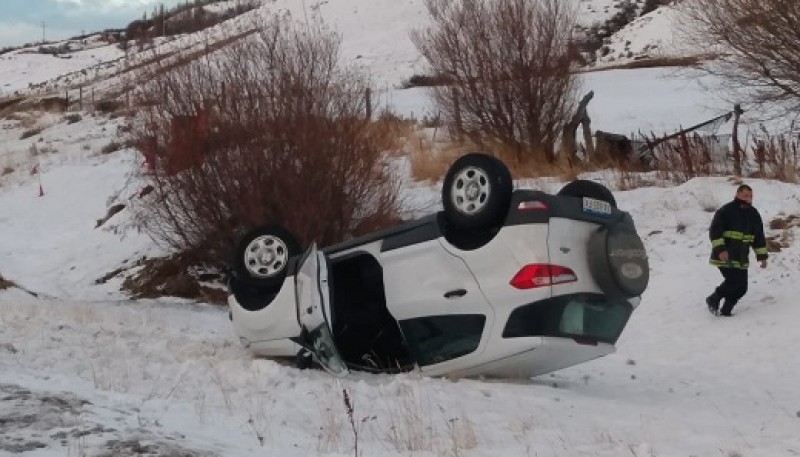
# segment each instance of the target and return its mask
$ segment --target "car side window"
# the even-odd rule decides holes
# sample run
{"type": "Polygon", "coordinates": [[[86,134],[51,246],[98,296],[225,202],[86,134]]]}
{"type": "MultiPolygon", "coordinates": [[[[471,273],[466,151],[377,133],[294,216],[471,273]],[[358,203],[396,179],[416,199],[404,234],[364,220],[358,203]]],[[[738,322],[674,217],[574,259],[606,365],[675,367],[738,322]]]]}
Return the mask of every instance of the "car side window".
{"type": "Polygon", "coordinates": [[[485,315],[444,315],[440,316],[430,316],[400,321],[400,325],[412,356],[420,366],[431,365],[460,357],[474,352],[479,346],[486,319],[485,315]]]}

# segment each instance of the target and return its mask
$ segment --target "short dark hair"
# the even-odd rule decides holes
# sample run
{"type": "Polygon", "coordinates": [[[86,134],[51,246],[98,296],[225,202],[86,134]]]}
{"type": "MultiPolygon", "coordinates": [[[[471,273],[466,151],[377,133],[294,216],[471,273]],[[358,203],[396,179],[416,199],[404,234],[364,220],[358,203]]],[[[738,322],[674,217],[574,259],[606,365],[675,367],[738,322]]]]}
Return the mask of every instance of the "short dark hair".
{"type": "Polygon", "coordinates": [[[752,192],[752,188],[749,185],[745,184],[741,184],[737,189],[737,194],[742,191],[745,190],[752,192]]]}

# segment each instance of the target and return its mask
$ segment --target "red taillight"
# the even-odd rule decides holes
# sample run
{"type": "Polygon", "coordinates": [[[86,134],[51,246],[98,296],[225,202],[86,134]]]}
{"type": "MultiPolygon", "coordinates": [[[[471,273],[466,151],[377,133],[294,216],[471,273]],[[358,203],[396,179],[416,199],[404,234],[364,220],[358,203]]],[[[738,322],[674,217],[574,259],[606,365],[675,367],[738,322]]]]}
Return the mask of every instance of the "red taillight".
{"type": "Polygon", "coordinates": [[[577,275],[570,269],[562,266],[546,264],[530,264],[522,268],[509,283],[514,287],[520,289],[528,289],[540,287],[573,282],[577,281],[577,275]]]}
{"type": "Polygon", "coordinates": [[[531,201],[523,201],[518,204],[518,210],[525,211],[545,211],[549,209],[547,205],[543,202],[538,200],[531,201]]]}

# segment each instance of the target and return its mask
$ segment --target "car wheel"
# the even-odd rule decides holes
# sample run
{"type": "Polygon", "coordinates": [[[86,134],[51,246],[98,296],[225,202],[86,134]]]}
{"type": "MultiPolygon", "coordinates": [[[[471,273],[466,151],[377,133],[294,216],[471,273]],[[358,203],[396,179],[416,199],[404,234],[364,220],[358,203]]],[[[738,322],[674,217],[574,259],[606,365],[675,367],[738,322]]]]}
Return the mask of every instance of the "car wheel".
{"type": "Polygon", "coordinates": [[[235,250],[233,270],[238,279],[248,285],[257,287],[265,292],[276,291],[280,288],[286,275],[289,261],[291,257],[301,254],[301,248],[295,237],[288,230],[276,225],[269,225],[256,228],[246,233],[239,242],[235,250]]]}
{"type": "Polygon", "coordinates": [[[640,296],[645,290],[649,281],[649,264],[645,248],[632,223],[619,222],[610,226],[604,226],[591,235],[589,242],[589,264],[592,275],[605,294],[616,297],[630,298],[640,296]]]}
{"type": "Polygon", "coordinates": [[[501,225],[508,211],[512,192],[512,180],[508,169],[498,158],[478,153],[473,153],[464,156],[455,161],[446,174],[442,190],[442,201],[447,222],[460,231],[480,231],[501,225]]]}
{"type": "Polygon", "coordinates": [[[596,182],[588,180],[574,180],[566,185],[556,194],[560,196],[586,197],[604,201],[608,203],[615,208],[617,207],[616,201],[611,191],[606,187],[596,182]]]}

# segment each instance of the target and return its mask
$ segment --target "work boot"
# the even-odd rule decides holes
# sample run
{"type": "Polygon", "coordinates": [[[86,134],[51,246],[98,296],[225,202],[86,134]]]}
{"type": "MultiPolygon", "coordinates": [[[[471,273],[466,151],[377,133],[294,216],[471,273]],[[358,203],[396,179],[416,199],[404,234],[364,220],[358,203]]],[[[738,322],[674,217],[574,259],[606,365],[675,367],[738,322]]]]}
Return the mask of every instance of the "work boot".
{"type": "Polygon", "coordinates": [[[736,303],[736,301],[727,299],[724,302],[719,314],[721,316],[729,317],[732,316],[732,310],[736,303]]]}
{"type": "Polygon", "coordinates": [[[706,302],[709,310],[713,315],[718,313],[721,297],[715,292],[706,298],[706,302]]]}

